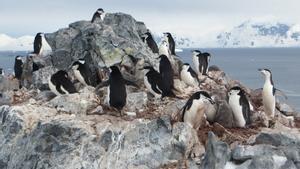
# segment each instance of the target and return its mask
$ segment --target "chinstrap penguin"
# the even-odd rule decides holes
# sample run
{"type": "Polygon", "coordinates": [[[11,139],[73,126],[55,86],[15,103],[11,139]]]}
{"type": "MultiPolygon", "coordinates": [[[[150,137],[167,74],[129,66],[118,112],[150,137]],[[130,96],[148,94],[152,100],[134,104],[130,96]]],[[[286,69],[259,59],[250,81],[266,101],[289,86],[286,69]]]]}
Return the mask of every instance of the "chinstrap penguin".
{"type": "Polygon", "coordinates": [[[97,76],[93,77],[93,76],[92,72],[89,67],[86,63],[84,59],[79,59],[79,60],[74,62],[71,67],[77,80],[82,84],[86,86],[89,85],[94,87],[100,82],[101,82],[100,78],[97,76]]]}
{"type": "Polygon", "coordinates": [[[210,96],[206,91],[199,91],[195,93],[188,99],[188,100],[182,109],[182,121],[188,124],[193,128],[197,130],[202,124],[202,122],[205,118],[206,120],[205,113],[205,112],[208,106],[208,104],[215,104],[215,103],[210,96]]]}
{"type": "Polygon", "coordinates": [[[135,83],[128,80],[124,79],[118,67],[116,66],[112,66],[109,68],[110,72],[109,79],[106,81],[100,83],[96,88],[97,91],[100,88],[107,86],[107,100],[109,104],[109,106],[114,108],[118,110],[122,117],[122,111],[121,111],[126,104],[127,93],[126,90],[126,85],[131,85],[137,87],[138,87],[135,83]]]}
{"type": "Polygon", "coordinates": [[[69,78],[68,73],[66,71],[60,70],[58,71],[50,77],[48,84],[51,91],[57,95],[70,94],[75,93],[77,92],[75,87],[69,78]]]}
{"type": "Polygon", "coordinates": [[[199,75],[207,75],[208,69],[208,64],[210,60],[211,56],[210,54],[206,52],[202,53],[198,50],[194,50],[193,52],[192,50],[193,56],[192,55],[193,59],[193,62],[195,67],[198,74],[199,75]]]}
{"type": "Polygon", "coordinates": [[[180,73],[180,77],[183,82],[189,86],[194,87],[199,87],[200,83],[197,73],[194,71],[188,63],[185,63],[182,67],[182,69],[180,73]]]}
{"type": "Polygon", "coordinates": [[[263,88],[262,94],[264,110],[267,115],[271,117],[274,117],[275,115],[275,110],[276,102],[275,95],[276,89],[273,82],[272,75],[271,71],[268,69],[259,69],[259,71],[263,74],[265,78],[265,82],[263,88]]]}
{"type": "Polygon", "coordinates": [[[235,122],[236,126],[239,127],[245,127],[251,124],[250,115],[250,105],[248,100],[245,94],[244,90],[237,86],[233,87],[232,87],[228,93],[229,99],[228,101],[231,108],[232,109],[235,122]]]}
{"type": "Polygon", "coordinates": [[[42,54],[43,48],[43,38],[44,34],[40,32],[36,34],[34,41],[34,49],[33,53],[39,56],[42,54]]]}
{"type": "Polygon", "coordinates": [[[145,72],[144,79],[144,83],[146,87],[151,94],[155,96],[155,98],[160,98],[162,94],[162,88],[161,84],[162,82],[161,75],[151,66],[146,66],[142,69],[144,69],[144,74],[145,72]]]}
{"type": "Polygon", "coordinates": [[[148,46],[152,51],[154,53],[159,53],[159,50],[157,45],[150,32],[146,32],[146,33],[142,35],[142,38],[143,40],[148,46]]]}
{"type": "Polygon", "coordinates": [[[99,18],[102,22],[104,20],[105,14],[104,10],[101,8],[97,9],[97,10],[94,14],[92,18],[91,23],[94,23],[96,20],[97,19],[99,18]]]}
{"type": "Polygon", "coordinates": [[[171,63],[166,55],[160,55],[159,58],[160,59],[159,66],[159,72],[161,76],[162,80],[162,98],[166,96],[171,97],[176,97],[172,90],[173,88],[174,90],[174,81],[173,77],[174,75],[174,71],[173,71],[171,63]]]}
{"type": "Polygon", "coordinates": [[[164,34],[164,38],[165,40],[168,44],[168,45],[170,52],[171,55],[176,55],[175,50],[175,43],[174,39],[171,34],[172,33],[167,32],[166,33],[162,33],[164,34]]]}

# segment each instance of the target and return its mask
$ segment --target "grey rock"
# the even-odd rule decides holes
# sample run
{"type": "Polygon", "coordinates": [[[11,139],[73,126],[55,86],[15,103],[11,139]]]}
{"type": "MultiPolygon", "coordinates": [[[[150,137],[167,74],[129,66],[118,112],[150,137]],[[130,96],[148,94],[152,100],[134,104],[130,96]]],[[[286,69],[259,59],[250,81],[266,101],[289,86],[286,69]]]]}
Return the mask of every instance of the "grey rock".
{"type": "Polygon", "coordinates": [[[42,91],[39,93],[38,94],[35,98],[35,100],[36,100],[43,103],[51,100],[55,97],[56,97],[56,94],[48,90],[44,90],[46,91],[42,91]]]}
{"type": "Polygon", "coordinates": [[[278,106],[277,107],[280,112],[287,116],[291,116],[295,114],[295,110],[289,105],[285,103],[276,102],[278,103],[278,106]]]}
{"type": "Polygon", "coordinates": [[[277,147],[278,146],[286,146],[295,144],[300,145],[300,143],[299,139],[290,135],[289,136],[287,132],[286,134],[280,133],[269,133],[263,132],[259,134],[258,135],[255,140],[255,144],[267,144],[272,145],[277,147]]]}
{"type": "Polygon", "coordinates": [[[187,158],[192,152],[197,152],[200,144],[196,132],[186,124],[182,123],[176,123],[170,131],[171,126],[170,117],[166,117],[150,120],[144,120],[124,121],[111,116],[110,118],[99,116],[77,118],[66,114],[57,114],[56,109],[39,106],[27,105],[26,106],[14,107],[4,106],[0,107],[0,117],[2,121],[0,124],[0,139],[2,140],[0,144],[0,166],[7,169],[18,168],[26,169],[37,168],[64,168],[68,169],[81,168],[97,169],[100,168],[158,168],[166,164],[177,162],[183,158],[187,158]]]}
{"type": "Polygon", "coordinates": [[[233,114],[232,110],[229,105],[226,101],[221,101],[219,102],[218,103],[218,109],[216,114],[215,121],[216,122],[220,124],[225,127],[234,127],[235,125],[234,121],[233,114]]]}
{"type": "Polygon", "coordinates": [[[246,146],[240,145],[234,148],[232,152],[232,158],[237,161],[245,161],[249,159],[251,159],[256,156],[268,155],[270,156],[274,155],[281,156],[285,156],[285,154],[277,148],[273,146],[269,145],[264,145],[260,144],[262,145],[246,146]]]}
{"type": "Polygon", "coordinates": [[[229,146],[225,143],[217,140],[216,136],[211,132],[209,132],[208,135],[208,141],[206,147],[206,152],[200,168],[207,169],[223,169],[230,158],[230,150],[229,146]]]}
{"type": "Polygon", "coordinates": [[[51,66],[48,66],[43,68],[37,71],[33,72],[33,83],[34,87],[38,88],[36,89],[45,90],[49,90],[48,83],[49,80],[52,74],[53,74],[58,70],[56,69],[55,68],[51,66]]]}
{"type": "Polygon", "coordinates": [[[58,111],[77,115],[86,115],[90,111],[97,107],[99,104],[98,99],[95,93],[94,92],[94,88],[89,86],[83,88],[79,93],[69,94],[58,96],[57,96],[48,103],[46,104],[53,108],[56,108],[58,111]]]}
{"type": "Polygon", "coordinates": [[[289,160],[279,169],[297,169],[296,165],[292,162],[294,161],[289,160]]]}
{"type": "Polygon", "coordinates": [[[126,106],[128,111],[139,112],[143,110],[146,106],[147,102],[147,93],[142,91],[142,92],[129,93],[127,96],[127,101],[126,106]]]}

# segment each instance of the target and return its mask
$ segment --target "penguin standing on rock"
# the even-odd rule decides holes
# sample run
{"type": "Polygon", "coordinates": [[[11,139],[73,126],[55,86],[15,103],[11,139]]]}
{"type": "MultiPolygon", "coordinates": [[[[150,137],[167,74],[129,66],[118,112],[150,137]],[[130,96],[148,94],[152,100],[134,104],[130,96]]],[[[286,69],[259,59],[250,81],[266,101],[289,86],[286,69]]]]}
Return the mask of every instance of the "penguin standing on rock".
{"type": "Polygon", "coordinates": [[[108,80],[101,83],[96,87],[96,92],[99,88],[107,86],[107,99],[110,106],[118,110],[121,114],[122,117],[122,111],[121,111],[126,104],[127,93],[126,90],[126,85],[130,85],[134,86],[138,88],[138,86],[134,83],[123,78],[123,77],[118,67],[116,66],[112,66],[108,69],[110,69],[110,73],[109,78],[108,80]]]}
{"type": "Polygon", "coordinates": [[[144,77],[144,83],[149,92],[155,96],[155,98],[157,98],[161,97],[162,93],[162,89],[161,82],[162,81],[161,76],[152,66],[146,66],[142,69],[144,69],[145,76],[144,77]]]}
{"type": "Polygon", "coordinates": [[[40,32],[36,34],[34,41],[34,52],[32,52],[38,56],[41,56],[43,50],[43,46],[42,42],[43,38],[43,33],[40,32]]]}
{"type": "Polygon", "coordinates": [[[204,118],[206,118],[205,114],[208,104],[215,104],[215,103],[210,96],[206,91],[198,91],[191,96],[186,103],[183,108],[182,115],[182,121],[188,124],[192,127],[197,130],[202,124],[203,117],[204,118]]]}
{"type": "Polygon", "coordinates": [[[175,50],[175,42],[171,34],[172,33],[167,32],[166,33],[162,33],[164,34],[164,38],[165,40],[168,44],[171,56],[172,55],[176,55],[175,50]]]}
{"type": "Polygon", "coordinates": [[[19,83],[19,88],[22,88],[21,80],[23,72],[23,62],[21,56],[17,56],[15,57],[14,70],[15,78],[18,79],[19,83]]]}
{"type": "Polygon", "coordinates": [[[67,72],[62,70],[59,70],[59,71],[52,75],[49,80],[48,84],[51,91],[57,95],[70,94],[75,93],[77,92],[75,87],[69,78],[67,72]]]}
{"type": "Polygon", "coordinates": [[[191,67],[188,63],[185,63],[182,67],[182,69],[180,73],[180,77],[183,82],[189,86],[194,87],[198,87],[200,85],[200,81],[197,74],[191,67]]]}
{"type": "Polygon", "coordinates": [[[157,45],[150,32],[149,31],[144,34],[142,36],[143,41],[145,42],[152,51],[154,53],[159,53],[159,50],[157,45]]]}
{"type": "Polygon", "coordinates": [[[105,13],[103,9],[101,8],[97,9],[97,10],[94,14],[92,18],[91,23],[93,23],[97,20],[95,19],[100,19],[102,22],[104,19],[105,13]]]}
{"type": "Polygon", "coordinates": [[[265,83],[264,83],[262,95],[263,101],[264,110],[265,112],[268,116],[273,117],[275,116],[275,110],[276,102],[275,95],[276,89],[274,86],[274,84],[272,78],[272,74],[270,70],[268,69],[259,69],[260,72],[264,75],[265,79],[265,83]]]}
{"type": "Polygon", "coordinates": [[[229,98],[229,104],[233,112],[233,114],[236,126],[239,127],[245,127],[249,125],[250,125],[251,121],[250,120],[250,105],[248,100],[245,94],[244,89],[243,91],[240,87],[236,86],[236,87],[231,88],[228,94],[229,98]]]}
{"type": "Polygon", "coordinates": [[[89,85],[94,87],[102,80],[97,76],[93,77],[92,74],[93,76],[92,72],[86,63],[84,59],[79,59],[79,60],[74,62],[72,65],[72,69],[77,80],[81,83],[86,86],[89,85]]]}
{"type": "Polygon", "coordinates": [[[193,52],[192,50],[193,56],[193,62],[197,71],[198,75],[207,75],[208,69],[208,64],[210,60],[211,56],[208,52],[202,53],[198,50],[194,50],[193,52]]]}
{"type": "Polygon", "coordinates": [[[176,97],[172,90],[173,88],[174,90],[174,81],[173,77],[174,75],[174,71],[173,71],[171,63],[166,55],[160,55],[159,58],[160,59],[159,66],[159,72],[161,76],[162,80],[162,98],[166,96],[171,97],[176,97]]]}

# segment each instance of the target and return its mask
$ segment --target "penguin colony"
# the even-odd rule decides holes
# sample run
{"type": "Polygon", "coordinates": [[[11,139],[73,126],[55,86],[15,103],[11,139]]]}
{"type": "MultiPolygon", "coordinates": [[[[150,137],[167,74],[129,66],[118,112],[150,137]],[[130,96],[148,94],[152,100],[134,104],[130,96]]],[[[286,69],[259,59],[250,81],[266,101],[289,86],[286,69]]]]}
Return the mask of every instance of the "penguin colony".
{"type": "MultiPolygon", "coordinates": [[[[126,85],[130,85],[135,87],[140,88],[137,84],[124,78],[118,65],[113,65],[108,68],[104,68],[105,71],[109,71],[108,81],[92,74],[91,65],[87,63],[85,59],[81,58],[73,62],[70,66],[68,70],[60,70],[53,74],[49,79],[49,89],[57,95],[71,94],[77,92],[73,81],[69,76],[68,71],[73,72],[75,78],[82,86],[91,86],[96,87],[96,91],[103,87],[107,88],[106,99],[109,106],[122,114],[122,110],[126,104],[126,100],[127,94],[126,89],[126,85]]],[[[187,85],[198,90],[191,95],[181,110],[181,120],[196,129],[200,128],[203,124],[203,120],[212,121],[212,116],[208,112],[208,107],[217,104],[207,91],[201,90],[201,83],[200,79],[204,77],[208,77],[208,70],[211,54],[197,50],[193,50],[191,54],[193,65],[185,63],[181,66],[179,74],[181,80],[187,85]],[[209,119],[205,116],[209,114],[209,119]]],[[[158,55],[158,68],[152,65],[146,63],[140,71],[144,71],[144,85],[149,93],[153,95],[154,99],[162,99],[166,97],[172,98],[177,97],[175,93],[174,82],[175,46],[175,41],[170,32],[165,32],[160,46],[157,45],[149,30],[146,32],[140,35],[141,39],[152,52],[158,55]]],[[[250,109],[251,105],[244,90],[238,86],[234,86],[228,92],[228,103],[232,110],[235,123],[237,127],[247,127],[251,125],[250,115],[251,111],[250,109]]],[[[265,76],[265,82],[262,93],[264,110],[272,119],[275,115],[275,89],[272,77],[272,72],[268,69],[258,69],[265,76]]],[[[27,58],[32,59],[32,57],[41,57],[43,46],[42,41],[43,33],[37,33],[34,42],[34,51],[27,58]]],[[[24,64],[21,56],[16,56],[14,68],[15,78],[21,81],[24,77],[24,64]]],[[[92,18],[91,23],[98,21],[104,21],[105,13],[103,9],[99,8],[94,14],[92,18]]],[[[38,70],[39,66],[33,62],[30,66],[32,71],[38,70]]],[[[0,74],[3,75],[3,70],[0,68],[0,74]]],[[[23,86],[20,83],[20,88],[23,86]]]]}

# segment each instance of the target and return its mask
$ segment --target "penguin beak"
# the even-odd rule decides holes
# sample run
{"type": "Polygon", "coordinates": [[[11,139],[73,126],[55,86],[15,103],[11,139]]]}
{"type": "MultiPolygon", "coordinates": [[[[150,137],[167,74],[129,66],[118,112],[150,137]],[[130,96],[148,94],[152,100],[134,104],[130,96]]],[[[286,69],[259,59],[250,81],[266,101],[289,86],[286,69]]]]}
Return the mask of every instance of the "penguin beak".
{"type": "Polygon", "coordinates": [[[262,70],[263,69],[259,69],[257,70],[261,72],[262,70]]]}

